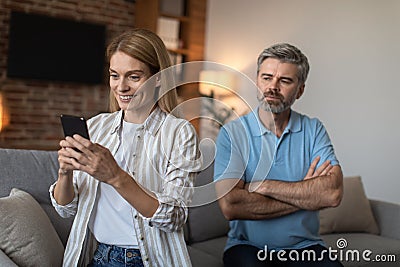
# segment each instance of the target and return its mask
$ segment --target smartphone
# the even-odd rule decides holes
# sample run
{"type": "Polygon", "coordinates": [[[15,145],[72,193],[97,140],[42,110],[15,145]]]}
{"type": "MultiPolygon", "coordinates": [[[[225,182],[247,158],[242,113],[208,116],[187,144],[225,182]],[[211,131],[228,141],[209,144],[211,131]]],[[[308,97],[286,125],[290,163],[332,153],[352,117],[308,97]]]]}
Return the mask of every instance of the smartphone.
{"type": "Polygon", "coordinates": [[[83,137],[90,140],[87,125],[85,118],[76,116],[62,114],[60,117],[65,137],[67,136],[71,136],[71,138],[74,134],[78,134],[83,137]]]}

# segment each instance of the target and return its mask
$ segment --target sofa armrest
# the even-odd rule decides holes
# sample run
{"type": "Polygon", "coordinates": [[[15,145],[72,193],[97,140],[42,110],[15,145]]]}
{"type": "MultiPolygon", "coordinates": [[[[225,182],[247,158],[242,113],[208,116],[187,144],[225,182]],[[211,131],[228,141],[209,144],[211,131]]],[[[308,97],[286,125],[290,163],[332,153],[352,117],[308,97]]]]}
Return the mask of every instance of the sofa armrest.
{"type": "Polygon", "coordinates": [[[375,218],[379,226],[380,230],[380,235],[383,236],[400,240],[400,230],[399,226],[400,218],[400,205],[398,204],[377,200],[370,200],[371,207],[375,218]]]}
{"type": "Polygon", "coordinates": [[[19,266],[15,264],[0,248],[0,266],[5,267],[17,267],[19,266]]]}

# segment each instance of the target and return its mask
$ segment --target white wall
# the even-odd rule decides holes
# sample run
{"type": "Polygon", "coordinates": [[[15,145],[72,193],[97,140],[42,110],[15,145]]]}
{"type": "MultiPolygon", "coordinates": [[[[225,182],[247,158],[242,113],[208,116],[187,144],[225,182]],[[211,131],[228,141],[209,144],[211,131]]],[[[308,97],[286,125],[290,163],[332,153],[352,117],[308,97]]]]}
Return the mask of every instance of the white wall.
{"type": "MultiPolygon", "coordinates": [[[[209,0],[206,39],[206,59],[229,65],[243,72],[254,80],[256,69],[256,58],[263,48],[277,42],[289,42],[297,46],[308,56],[311,67],[305,95],[295,104],[294,109],[322,120],[329,132],[345,175],[362,175],[368,197],[400,203],[400,171],[398,170],[400,146],[400,104],[400,1],[395,0],[253,0],[209,0]]],[[[254,107],[256,102],[254,89],[240,88],[240,94],[254,107]]]]}

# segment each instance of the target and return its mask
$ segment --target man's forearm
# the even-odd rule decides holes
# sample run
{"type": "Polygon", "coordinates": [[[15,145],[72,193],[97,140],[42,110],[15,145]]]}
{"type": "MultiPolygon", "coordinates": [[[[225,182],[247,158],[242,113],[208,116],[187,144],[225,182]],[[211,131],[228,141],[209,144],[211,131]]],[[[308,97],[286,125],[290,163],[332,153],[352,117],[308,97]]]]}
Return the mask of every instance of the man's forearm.
{"type": "Polygon", "coordinates": [[[249,195],[245,198],[243,198],[238,195],[229,197],[231,202],[227,203],[227,209],[223,209],[225,217],[229,220],[243,219],[252,220],[257,220],[274,218],[289,214],[300,209],[294,206],[266,196],[256,193],[252,193],[248,192],[249,195]],[[235,201],[234,198],[238,198],[235,201]]]}
{"type": "MultiPolygon", "coordinates": [[[[219,201],[224,216],[229,220],[243,219],[252,220],[257,220],[274,218],[289,214],[299,210],[299,208],[287,203],[253,192],[249,192],[244,186],[243,181],[240,181],[238,185],[233,188],[226,194],[219,194],[224,196],[219,201]]],[[[223,182],[219,182],[217,185],[217,192],[223,192],[223,182]]]]}
{"type": "Polygon", "coordinates": [[[293,205],[301,209],[312,210],[318,210],[327,207],[333,207],[339,205],[342,195],[342,181],[343,177],[339,166],[334,166],[329,174],[297,182],[288,182],[273,180],[267,180],[261,183],[261,185],[254,191],[261,194],[293,205]]]}

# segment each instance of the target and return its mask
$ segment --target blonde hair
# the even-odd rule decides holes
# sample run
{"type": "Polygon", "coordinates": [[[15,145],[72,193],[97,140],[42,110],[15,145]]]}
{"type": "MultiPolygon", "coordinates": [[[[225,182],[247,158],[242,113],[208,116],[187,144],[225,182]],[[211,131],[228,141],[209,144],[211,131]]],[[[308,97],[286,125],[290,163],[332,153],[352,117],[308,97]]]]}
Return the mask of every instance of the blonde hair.
{"type": "MultiPolygon", "coordinates": [[[[124,53],[146,64],[149,68],[152,75],[156,74],[162,70],[169,68],[171,65],[171,61],[167,50],[161,39],[154,32],[144,29],[134,29],[125,32],[114,38],[108,46],[107,49],[107,59],[109,63],[112,55],[119,51],[124,53]]],[[[177,92],[175,87],[170,88],[165,86],[167,83],[165,78],[161,80],[162,87],[165,91],[159,99],[156,104],[165,112],[172,113],[178,104],[177,92]]],[[[113,92],[110,89],[110,99],[109,108],[112,113],[120,109],[117,101],[114,96],[113,92]]],[[[170,82],[173,77],[168,77],[170,82]]]]}

